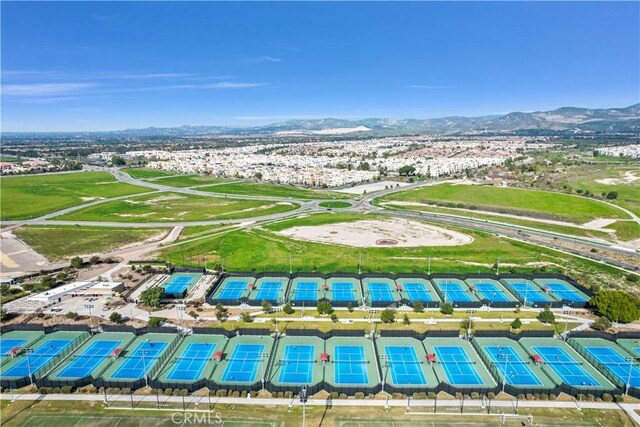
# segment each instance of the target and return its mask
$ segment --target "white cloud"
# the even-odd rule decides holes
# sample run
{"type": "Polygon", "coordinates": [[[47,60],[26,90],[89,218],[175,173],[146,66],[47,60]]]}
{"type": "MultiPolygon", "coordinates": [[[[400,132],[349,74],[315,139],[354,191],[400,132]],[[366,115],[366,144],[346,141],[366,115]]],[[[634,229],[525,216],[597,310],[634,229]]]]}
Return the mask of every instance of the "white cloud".
{"type": "Polygon", "coordinates": [[[96,87],[96,83],[77,83],[44,83],[22,84],[10,84],[2,86],[2,94],[9,96],[46,96],[63,94],[76,92],[96,87]]]}

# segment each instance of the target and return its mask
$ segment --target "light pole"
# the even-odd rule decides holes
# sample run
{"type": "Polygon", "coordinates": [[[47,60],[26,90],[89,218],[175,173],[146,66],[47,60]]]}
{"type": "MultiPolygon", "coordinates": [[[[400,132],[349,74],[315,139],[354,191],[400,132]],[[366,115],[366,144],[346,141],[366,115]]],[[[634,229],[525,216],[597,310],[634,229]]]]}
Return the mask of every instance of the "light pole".
{"type": "Polygon", "coordinates": [[[92,315],[91,310],[96,307],[92,304],[86,304],[85,303],[84,308],[88,310],[89,314],[89,319],[91,331],[93,332],[94,326],[93,327],[92,315]]]}
{"type": "Polygon", "coordinates": [[[431,257],[428,257],[428,275],[431,275],[431,257]]]}
{"type": "Polygon", "coordinates": [[[305,385],[301,388],[300,395],[300,402],[301,402],[303,406],[303,410],[302,427],[306,427],[306,404],[308,400],[307,390],[307,386],[305,385]]]}
{"type": "Polygon", "coordinates": [[[35,385],[34,384],[33,381],[33,377],[31,369],[30,361],[29,357],[30,353],[34,350],[31,348],[27,348],[24,350],[26,357],[27,365],[29,378],[31,386],[35,385]]]}
{"type": "Polygon", "coordinates": [[[362,256],[363,255],[359,254],[358,272],[359,275],[363,274],[362,273],[361,269],[362,267],[362,256]]]}
{"type": "Polygon", "coordinates": [[[386,377],[388,372],[389,366],[389,358],[385,355],[381,355],[380,358],[383,362],[383,364],[385,369],[383,375],[383,376],[381,383],[382,391],[384,394],[384,389],[386,381],[386,377]]]}
{"type": "Polygon", "coordinates": [[[149,387],[148,382],[148,377],[147,373],[146,360],[145,355],[148,354],[148,350],[141,350],[140,353],[142,357],[144,373],[145,387],[147,388],[149,387]]]}
{"type": "Polygon", "coordinates": [[[497,257],[496,268],[497,266],[496,271],[496,275],[499,276],[499,272],[501,257],[497,257]]]}
{"type": "Polygon", "coordinates": [[[505,360],[505,368],[503,374],[502,389],[502,393],[504,393],[505,389],[505,384],[507,380],[508,372],[508,363],[511,357],[510,355],[504,354],[499,354],[498,357],[505,360]]]}
{"type": "Polygon", "coordinates": [[[262,389],[264,392],[265,388],[265,380],[266,370],[265,363],[264,363],[267,359],[269,355],[268,353],[262,353],[261,356],[262,377],[262,389]]]}
{"type": "Polygon", "coordinates": [[[630,387],[631,375],[633,367],[633,363],[636,359],[633,357],[626,357],[625,359],[628,363],[629,364],[628,377],[626,382],[625,393],[624,395],[627,396],[630,387]]]}
{"type": "Polygon", "coordinates": [[[186,307],[184,304],[180,304],[176,306],[177,313],[179,318],[180,325],[183,329],[184,328],[183,321],[183,316],[186,309],[186,307]]]}
{"type": "Polygon", "coordinates": [[[293,259],[292,255],[289,255],[289,263],[290,269],[289,273],[292,274],[292,257],[293,259]]]}

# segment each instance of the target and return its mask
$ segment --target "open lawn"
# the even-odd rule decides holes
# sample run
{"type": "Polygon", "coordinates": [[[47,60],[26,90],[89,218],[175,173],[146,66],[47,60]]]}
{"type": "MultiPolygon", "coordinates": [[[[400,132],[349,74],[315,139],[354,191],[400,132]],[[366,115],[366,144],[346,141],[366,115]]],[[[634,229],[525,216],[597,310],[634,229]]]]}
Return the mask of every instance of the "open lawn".
{"type": "Polygon", "coordinates": [[[611,224],[606,227],[607,228],[616,230],[616,235],[619,240],[624,241],[629,241],[634,240],[640,238],[640,226],[637,222],[633,221],[618,221],[611,224]]]}
{"type": "Polygon", "coordinates": [[[142,228],[138,229],[124,228],[86,227],[64,226],[24,226],[12,231],[16,236],[32,248],[52,261],[56,261],[82,255],[97,254],[103,254],[117,248],[146,240],[152,237],[164,235],[169,230],[142,228]]]}
{"type": "Polygon", "coordinates": [[[126,168],[121,170],[133,178],[138,179],[145,179],[163,177],[167,177],[176,175],[176,172],[171,172],[153,169],[147,168],[126,168]]]}
{"type": "Polygon", "coordinates": [[[244,200],[190,195],[174,193],[154,193],[154,194],[109,202],[72,212],[57,218],[66,220],[89,221],[146,222],[215,220],[243,218],[284,212],[300,207],[296,204],[288,202],[266,202],[258,200],[244,200]]]}
{"type": "Polygon", "coordinates": [[[564,265],[568,268],[567,273],[586,284],[623,282],[623,273],[609,266],[521,242],[467,229],[455,229],[473,237],[473,242],[462,246],[393,248],[386,247],[358,248],[293,240],[271,232],[297,226],[368,219],[374,216],[348,213],[333,214],[327,213],[277,222],[262,228],[258,227],[231,231],[221,235],[204,238],[164,249],[158,255],[176,265],[203,265],[205,258],[209,266],[222,263],[227,270],[289,271],[289,255],[293,256],[293,271],[343,272],[357,272],[360,256],[363,272],[386,272],[391,273],[427,271],[427,258],[431,257],[431,271],[438,273],[461,273],[492,272],[492,266],[497,258],[501,257],[501,271],[529,272],[543,264],[547,271],[564,271],[564,265]]]}
{"type": "Polygon", "coordinates": [[[580,189],[597,195],[614,191],[618,193],[618,197],[610,202],[630,210],[640,216],[640,162],[634,166],[632,165],[627,166],[619,165],[591,165],[573,169],[567,172],[567,182],[576,190],[580,189]]]}
{"type": "Polygon", "coordinates": [[[229,182],[230,180],[222,178],[217,178],[195,175],[183,175],[179,176],[175,176],[163,177],[147,181],[153,182],[157,184],[170,186],[175,187],[190,187],[202,185],[221,183],[229,182]]]}
{"type": "Polygon", "coordinates": [[[319,206],[327,208],[347,208],[352,206],[351,203],[338,201],[333,202],[329,201],[325,202],[323,202],[319,203],[319,206]]]}
{"type": "Polygon", "coordinates": [[[108,198],[146,192],[150,191],[146,188],[117,182],[111,174],[103,172],[79,172],[77,173],[51,174],[27,176],[5,177],[0,178],[1,196],[1,218],[5,220],[17,220],[33,218],[63,209],[102,198],[108,198]]]}
{"type": "MultiPolygon", "coordinates": [[[[74,427],[120,427],[165,426],[180,425],[186,418],[181,411],[172,417],[179,405],[166,403],[165,410],[121,409],[127,403],[124,398],[122,403],[114,403],[110,409],[105,409],[101,403],[84,403],[56,401],[2,401],[3,425],[10,427],[24,426],[29,427],[47,426],[74,427]]],[[[473,415],[477,410],[465,407],[462,415],[459,408],[440,409],[437,414],[433,414],[432,399],[426,408],[415,408],[407,415],[405,407],[391,407],[385,410],[383,406],[365,407],[354,401],[352,406],[307,405],[306,420],[308,426],[339,427],[427,427],[440,426],[444,427],[465,426],[488,427],[503,425],[509,427],[521,425],[522,420],[508,419],[502,425],[498,415],[507,408],[494,409],[494,415],[473,415]]],[[[299,427],[302,420],[302,409],[297,400],[291,409],[286,406],[238,405],[216,404],[208,418],[203,418],[204,424],[231,427],[299,427]]],[[[520,413],[533,415],[534,422],[541,427],[560,426],[607,427],[632,427],[633,424],[621,410],[609,410],[553,408],[522,408],[520,413]]],[[[208,409],[208,399],[203,398],[199,410],[208,409]]],[[[191,424],[185,421],[183,425],[197,425],[191,412],[191,424]]]]}
{"type": "Polygon", "coordinates": [[[598,218],[629,218],[624,212],[600,201],[583,197],[564,194],[525,189],[470,185],[439,184],[406,191],[385,196],[379,199],[380,202],[396,200],[397,201],[452,204],[450,207],[464,207],[473,209],[490,210],[500,212],[558,219],[576,223],[583,223],[598,218]]]}
{"type": "Polygon", "coordinates": [[[202,191],[208,191],[218,193],[243,195],[258,196],[277,197],[303,199],[332,199],[349,198],[349,195],[341,193],[335,192],[315,190],[300,188],[292,186],[247,182],[240,182],[238,183],[232,183],[198,188],[202,191]]]}

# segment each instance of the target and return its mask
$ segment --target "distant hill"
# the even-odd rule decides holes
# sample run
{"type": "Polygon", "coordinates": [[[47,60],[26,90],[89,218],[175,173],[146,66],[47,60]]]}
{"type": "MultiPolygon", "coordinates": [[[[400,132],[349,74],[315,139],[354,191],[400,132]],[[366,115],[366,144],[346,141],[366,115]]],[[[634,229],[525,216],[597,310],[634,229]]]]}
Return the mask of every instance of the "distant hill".
{"type": "MultiPolygon", "coordinates": [[[[594,109],[571,107],[565,107],[550,111],[522,112],[514,112],[504,115],[494,115],[474,117],[464,117],[456,116],[439,118],[423,119],[368,118],[354,121],[336,118],[293,120],[254,127],[188,126],[161,128],[127,129],[119,131],[67,133],[74,134],[120,137],[182,136],[199,135],[342,135],[346,134],[361,135],[392,135],[417,133],[424,134],[438,134],[477,131],[504,132],[531,131],[580,132],[640,132],[640,103],[624,108],[594,109]]],[[[14,133],[6,132],[5,136],[24,136],[30,133],[14,133]]]]}

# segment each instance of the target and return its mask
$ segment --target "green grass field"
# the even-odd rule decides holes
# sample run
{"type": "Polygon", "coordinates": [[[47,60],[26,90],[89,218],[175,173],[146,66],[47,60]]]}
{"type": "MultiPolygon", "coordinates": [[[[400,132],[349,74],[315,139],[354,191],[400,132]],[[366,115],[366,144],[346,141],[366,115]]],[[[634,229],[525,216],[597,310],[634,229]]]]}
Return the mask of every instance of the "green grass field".
{"type": "Polygon", "coordinates": [[[350,198],[347,194],[336,192],[315,190],[300,188],[291,186],[248,182],[241,182],[198,188],[202,191],[208,191],[218,193],[243,195],[276,197],[306,199],[331,199],[350,198]]]}
{"type": "Polygon", "coordinates": [[[218,178],[195,175],[185,175],[179,176],[162,177],[148,181],[158,184],[170,186],[175,187],[191,187],[195,186],[211,184],[222,183],[230,181],[230,180],[222,178],[218,178]]]}
{"type": "Polygon", "coordinates": [[[640,238],[640,226],[637,222],[633,221],[618,221],[611,224],[606,227],[607,228],[616,230],[616,235],[619,240],[624,241],[629,241],[634,240],[640,238]]]}
{"type": "Polygon", "coordinates": [[[121,170],[129,175],[133,178],[138,179],[145,179],[163,177],[167,177],[177,175],[176,173],[172,172],[146,168],[126,168],[121,170]]]}
{"type": "Polygon", "coordinates": [[[148,222],[179,221],[194,221],[228,219],[234,219],[285,212],[300,207],[296,204],[287,202],[266,202],[258,200],[247,200],[189,195],[176,193],[154,193],[154,194],[109,202],[72,212],[56,218],[65,220],[86,221],[148,222]]]}
{"type": "Polygon", "coordinates": [[[325,202],[323,202],[319,203],[319,206],[327,208],[347,208],[352,206],[351,203],[338,201],[333,202],[329,201],[325,202]]]}
{"type": "Polygon", "coordinates": [[[111,250],[148,239],[169,230],[142,228],[138,229],[124,228],[86,227],[64,226],[24,226],[14,230],[14,234],[32,248],[52,261],[57,261],[81,255],[96,254],[103,254],[111,250]]]}
{"type": "Polygon", "coordinates": [[[117,182],[111,174],[102,172],[79,172],[77,173],[51,174],[32,176],[4,177],[0,179],[1,193],[1,212],[0,217],[5,220],[12,220],[29,219],[101,198],[107,198],[148,192],[148,189],[132,185],[117,182]]]}
{"type": "Polygon", "coordinates": [[[587,190],[595,194],[607,193],[613,191],[618,192],[618,198],[610,202],[618,205],[640,215],[640,179],[633,180],[628,178],[634,176],[640,178],[640,164],[627,166],[615,165],[601,165],[585,166],[577,169],[571,172],[567,180],[570,185],[576,189],[587,190]],[[619,181],[605,181],[611,179],[619,181]]]}
{"type": "Polygon", "coordinates": [[[176,265],[203,265],[205,261],[211,266],[222,262],[227,270],[289,271],[289,255],[293,256],[293,271],[344,272],[358,272],[358,260],[362,257],[362,272],[427,272],[427,257],[431,257],[431,271],[439,273],[459,273],[492,272],[492,267],[497,257],[501,258],[502,271],[531,272],[536,263],[547,263],[547,271],[564,271],[564,266],[568,266],[568,273],[586,284],[624,283],[623,274],[614,268],[533,245],[467,229],[455,229],[473,237],[474,241],[468,245],[445,247],[384,248],[361,248],[315,243],[290,239],[274,233],[289,227],[376,218],[374,216],[349,213],[326,213],[276,222],[261,228],[234,230],[218,236],[207,237],[191,242],[185,240],[182,244],[164,249],[157,255],[176,265]]]}
{"type": "Polygon", "coordinates": [[[576,223],[583,223],[598,218],[628,218],[627,214],[615,208],[597,200],[565,194],[523,189],[485,186],[441,184],[406,191],[382,197],[379,202],[395,200],[409,202],[452,203],[454,208],[458,204],[462,204],[468,208],[472,206],[478,209],[487,209],[501,212],[555,218],[576,223]]]}
{"type": "MultiPolygon", "coordinates": [[[[86,427],[132,427],[188,425],[216,425],[222,427],[297,427],[301,425],[302,409],[298,402],[290,409],[286,406],[236,405],[216,404],[211,413],[211,417],[198,424],[192,422],[180,424],[186,418],[178,410],[179,406],[166,407],[162,410],[124,409],[126,401],[120,409],[114,407],[107,409],[100,403],[86,403],[55,401],[18,401],[11,403],[5,399],[1,403],[3,426],[12,427],[86,427]]],[[[361,406],[355,400],[351,406],[308,405],[306,409],[307,425],[329,427],[451,427],[458,426],[492,427],[499,425],[510,427],[521,425],[522,420],[508,418],[503,425],[498,417],[501,412],[507,412],[505,408],[494,408],[491,415],[478,415],[477,409],[464,408],[462,415],[459,407],[439,408],[437,415],[432,413],[432,399],[426,408],[415,408],[407,415],[405,407],[391,407],[386,410],[381,406],[361,406]]],[[[524,402],[519,413],[533,415],[534,421],[540,427],[572,426],[591,427],[634,427],[632,422],[622,410],[609,410],[566,408],[528,408],[524,402]]],[[[208,400],[204,398],[201,405],[208,408],[208,400]]]]}

